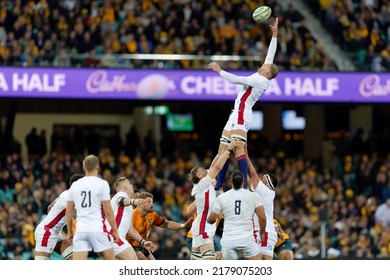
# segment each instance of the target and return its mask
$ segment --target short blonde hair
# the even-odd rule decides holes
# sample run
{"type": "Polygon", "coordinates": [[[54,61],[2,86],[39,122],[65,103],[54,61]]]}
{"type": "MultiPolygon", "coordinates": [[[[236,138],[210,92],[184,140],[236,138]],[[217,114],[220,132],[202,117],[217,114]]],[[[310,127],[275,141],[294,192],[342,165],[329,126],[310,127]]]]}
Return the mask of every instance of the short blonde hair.
{"type": "Polygon", "coordinates": [[[121,177],[115,180],[113,185],[116,190],[118,190],[118,187],[119,189],[121,183],[127,180],[129,180],[124,176],[121,177]]]}
{"type": "Polygon", "coordinates": [[[279,72],[278,68],[275,64],[271,64],[269,70],[270,79],[274,79],[278,74],[279,72]]]}
{"type": "Polygon", "coordinates": [[[97,156],[93,155],[88,155],[83,161],[83,165],[86,171],[88,172],[92,172],[96,169],[99,164],[99,158],[97,156]]]}

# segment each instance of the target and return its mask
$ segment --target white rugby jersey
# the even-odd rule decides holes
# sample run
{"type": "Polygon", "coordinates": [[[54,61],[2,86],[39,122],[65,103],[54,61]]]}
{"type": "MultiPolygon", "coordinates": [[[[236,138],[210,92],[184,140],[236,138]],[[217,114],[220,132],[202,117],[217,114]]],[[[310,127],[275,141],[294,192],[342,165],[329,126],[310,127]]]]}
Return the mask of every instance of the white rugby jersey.
{"type": "Polygon", "coordinates": [[[52,207],[45,218],[41,221],[37,227],[37,228],[41,228],[45,230],[45,231],[49,230],[52,233],[59,234],[66,223],[65,214],[68,197],[69,190],[66,190],[59,195],[54,202],[53,206],[52,207]]]}
{"type": "MultiPolygon", "coordinates": [[[[274,191],[270,189],[260,180],[257,186],[254,191],[259,194],[262,200],[267,222],[266,227],[266,232],[270,232],[275,231],[273,218],[274,216],[274,205],[275,191],[274,191]]],[[[256,226],[256,230],[259,230],[258,220],[257,217],[254,221],[256,226]]]]}
{"type": "Polygon", "coordinates": [[[193,223],[192,228],[192,233],[197,235],[201,235],[205,238],[212,237],[214,234],[216,229],[216,225],[207,223],[207,219],[211,211],[213,205],[216,198],[216,192],[212,184],[215,180],[211,178],[207,175],[200,180],[197,184],[195,184],[192,190],[191,195],[195,197],[197,212],[196,218],[193,223]]]}
{"type": "Polygon", "coordinates": [[[229,239],[238,239],[253,236],[253,224],[252,220],[254,216],[256,208],[263,204],[259,195],[243,188],[237,190],[232,189],[218,196],[211,211],[218,214],[222,212],[224,220],[224,225],[223,236],[224,240],[229,239]]]}
{"type": "MultiPolygon", "coordinates": [[[[121,239],[125,239],[127,233],[131,225],[132,221],[133,211],[133,207],[131,206],[119,206],[117,203],[118,198],[122,197],[126,198],[130,198],[126,192],[120,191],[115,194],[111,200],[111,205],[113,209],[115,217],[116,224],[118,229],[119,235],[121,239]]],[[[107,221],[107,226],[110,230],[110,226],[108,222],[107,221]]]]}
{"type": "MultiPolygon", "coordinates": [[[[244,124],[244,111],[251,112],[253,107],[260,97],[269,86],[270,82],[267,78],[258,74],[257,72],[249,76],[238,76],[227,72],[223,70],[218,74],[228,81],[232,83],[243,85],[238,94],[235,101],[233,112],[238,113],[238,124],[244,124]]],[[[272,64],[276,52],[277,46],[277,38],[272,38],[269,46],[266,58],[264,64],[272,64]]]]}
{"type": "Polygon", "coordinates": [[[96,176],[86,176],[73,183],[69,191],[69,200],[74,202],[77,216],[76,219],[76,232],[108,232],[104,222],[105,218],[104,211],[102,205],[102,201],[108,201],[111,199],[110,194],[110,188],[108,182],[96,176]]]}

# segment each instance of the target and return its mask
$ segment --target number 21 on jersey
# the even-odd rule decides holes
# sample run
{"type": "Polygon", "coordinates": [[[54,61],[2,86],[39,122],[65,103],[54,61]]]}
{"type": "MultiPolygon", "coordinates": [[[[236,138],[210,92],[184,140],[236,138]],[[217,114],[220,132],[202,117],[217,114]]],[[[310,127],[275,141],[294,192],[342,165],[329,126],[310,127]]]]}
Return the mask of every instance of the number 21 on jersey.
{"type": "Polygon", "coordinates": [[[81,191],[81,195],[83,198],[81,205],[81,207],[85,208],[90,207],[91,207],[91,191],[81,191]]]}

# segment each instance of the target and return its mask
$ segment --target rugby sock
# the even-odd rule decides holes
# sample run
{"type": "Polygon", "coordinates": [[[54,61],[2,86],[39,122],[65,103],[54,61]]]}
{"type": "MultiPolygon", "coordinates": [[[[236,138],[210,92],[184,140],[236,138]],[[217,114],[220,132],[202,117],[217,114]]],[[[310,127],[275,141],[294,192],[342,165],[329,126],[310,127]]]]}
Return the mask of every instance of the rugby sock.
{"type": "Polygon", "coordinates": [[[238,163],[238,167],[242,174],[243,174],[244,178],[244,189],[247,189],[247,182],[248,170],[248,166],[246,154],[243,154],[237,158],[238,163]]]}
{"type": "Polygon", "coordinates": [[[221,188],[224,181],[225,176],[228,168],[229,162],[229,160],[227,160],[224,165],[220,171],[217,176],[217,179],[215,189],[217,191],[221,188]]]}

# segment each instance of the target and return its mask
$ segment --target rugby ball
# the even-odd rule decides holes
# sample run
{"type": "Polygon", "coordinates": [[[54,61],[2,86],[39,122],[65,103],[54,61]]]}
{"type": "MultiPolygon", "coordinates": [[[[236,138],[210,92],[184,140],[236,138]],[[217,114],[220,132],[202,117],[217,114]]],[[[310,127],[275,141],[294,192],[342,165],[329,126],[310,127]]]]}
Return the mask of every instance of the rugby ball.
{"type": "Polygon", "coordinates": [[[257,22],[261,22],[264,21],[269,18],[272,12],[271,8],[267,6],[260,6],[254,11],[252,15],[253,19],[257,22]]]}

